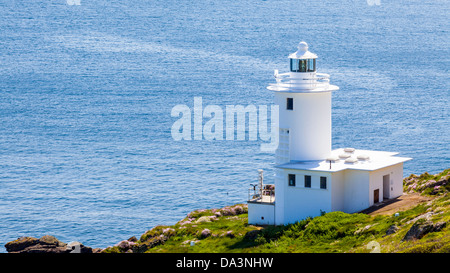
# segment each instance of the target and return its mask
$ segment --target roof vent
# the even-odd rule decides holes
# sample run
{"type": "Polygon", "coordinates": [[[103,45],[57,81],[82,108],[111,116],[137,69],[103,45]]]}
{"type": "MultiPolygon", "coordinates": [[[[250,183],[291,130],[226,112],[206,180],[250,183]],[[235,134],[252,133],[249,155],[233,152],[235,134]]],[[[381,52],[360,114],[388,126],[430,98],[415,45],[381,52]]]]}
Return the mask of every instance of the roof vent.
{"type": "Polygon", "coordinates": [[[352,153],[356,150],[353,148],[346,148],[345,147],[344,152],[348,153],[352,153]]]}
{"type": "Polygon", "coordinates": [[[345,161],[345,163],[352,164],[354,164],[358,162],[359,161],[355,158],[349,157],[351,158],[347,158],[345,161]]]}
{"type": "Polygon", "coordinates": [[[341,160],[339,158],[334,156],[331,156],[325,159],[327,160],[325,161],[329,162],[332,161],[330,162],[335,162],[341,160]]]}
{"type": "Polygon", "coordinates": [[[359,155],[358,157],[357,155],[357,159],[363,161],[367,161],[371,158],[367,155],[359,155]]]}
{"type": "Polygon", "coordinates": [[[340,160],[339,157],[333,156],[329,156],[331,157],[326,158],[326,162],[329,162],[330,164],[330,170],[332,167],[332,163],[338,162],[340,160]]]}

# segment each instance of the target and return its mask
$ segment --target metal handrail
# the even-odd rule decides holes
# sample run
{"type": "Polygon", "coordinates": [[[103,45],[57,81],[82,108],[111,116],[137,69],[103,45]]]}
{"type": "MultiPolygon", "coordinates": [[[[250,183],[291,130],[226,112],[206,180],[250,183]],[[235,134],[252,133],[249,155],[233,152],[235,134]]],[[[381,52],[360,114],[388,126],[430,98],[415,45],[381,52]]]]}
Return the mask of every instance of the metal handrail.
{"type": "Polygon", "coordinates": [[[249,202],[266,203],[273,203],[275,198],[275,190],[273,189],[268,190],[270,189],[255,190],[253,187],[248,189],[248,200],[249,202]],[[269,196],[269,201],[264,200],[263,196],[269,196]],[[262,195],[260,194],[261,192],[262,194],[262,195]],[[253,195],[252,193],[253,190],[253,195]]]}
{"type": "Polygon", "coordinates": [[[282,89],[290,89],[297,90],[310,89],[314,89],[320,87],[328,87],[330,80],[330,75],[323,73],[316,73],[315,76],[309,76],[301,78],[296,78],[290,77],[290,73],[285,73],[279,74],[276,69],[274,75],[277,83],[269,83],[269,85],[282,89]]]}

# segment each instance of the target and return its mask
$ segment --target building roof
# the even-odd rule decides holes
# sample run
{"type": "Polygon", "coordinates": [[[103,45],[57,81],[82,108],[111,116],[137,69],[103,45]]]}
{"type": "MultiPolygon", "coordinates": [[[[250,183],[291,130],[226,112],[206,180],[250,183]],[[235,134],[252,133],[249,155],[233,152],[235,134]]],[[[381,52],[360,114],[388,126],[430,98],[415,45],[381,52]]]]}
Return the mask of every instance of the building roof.
{"type": "Polygon", "coordinates": [[[297,51],[289,55],[288,58],[293,59],[316,59],[317,57],[317,55],[308,51],[308,47],[307,43],[302,41],[302,42],[299,43],[297,51]]]}
{"type": "Polygon", "coordinates": [[[340,148],[332,151],[330,155],[326,160],[318,161],[293,161],[275,166],[275,167],[283,169],[305,170],[329,172],[336,172],[348,169],[355,170],[372,171],[405,162],[410,160],[413,158],[395,156],[399,153],[393,152],[361,150],[350,148],[340,148]],[[331,170],[330,167],[330,161],[331,163],[331,170]]]}

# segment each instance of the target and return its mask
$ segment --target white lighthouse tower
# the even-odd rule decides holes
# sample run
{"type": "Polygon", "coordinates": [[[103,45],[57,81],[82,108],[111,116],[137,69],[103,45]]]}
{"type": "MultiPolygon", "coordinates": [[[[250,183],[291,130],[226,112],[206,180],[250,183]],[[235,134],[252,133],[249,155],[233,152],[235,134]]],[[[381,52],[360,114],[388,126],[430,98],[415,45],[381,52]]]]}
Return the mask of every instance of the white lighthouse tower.
{"type": "Polygon", "coordinates": [[[275,70],[276,83],[270,84],[267,89],[274,91],[275,102],[279,107],[279,144],[276,153],[276,172],[274,185],[262,185],[255,195],[249,195],[248,207],[249,211],[248,220],[250,224],[286,224],[295,222],[308,217],[315,217],[324,212],[339,211],[351,213],[358,212],[386,199],[395,198],[402,195],[403,163],[411,158],[395,157],[396,153],[347,148],[332,150],[331,100],[333,92],[340,88],[329,83],[329,74],[317,73],[317,56],[309,51],[307,43],[300,41],[297,51],[289,55],[289,72],[280,74],[275,70]]]}
{"type": "Polygon", "coordinates": [[[280,147],[276,160],[278,164],[288,162],[292,160],[297,161],[301,161],[322,160],[329,156],[331,149],[331,99],[332,91],[338,90],[338,87],[329,84],[329,75],[316,72],[317,55],[308,51],[308,45],[304,42],[300,42],[297,51],[289,55],[290,68],[290,72],[282,74],[275,73],[276,83],[272,84],[267,88],[275,92],[275,102],[279,107],[279,117],[280,137],[282,138],[284,146],[280,147]],[[290,142],[287,150],[288,138],[290,142]]]}

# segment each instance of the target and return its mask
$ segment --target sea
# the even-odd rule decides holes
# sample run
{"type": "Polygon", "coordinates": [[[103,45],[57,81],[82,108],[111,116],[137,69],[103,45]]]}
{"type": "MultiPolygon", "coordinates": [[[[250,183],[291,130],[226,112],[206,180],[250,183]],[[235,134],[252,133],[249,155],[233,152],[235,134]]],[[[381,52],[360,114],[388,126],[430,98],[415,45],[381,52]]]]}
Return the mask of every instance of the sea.
{"type": "Polygon", "coordinates": [[[341,88],[332,95],[332,146],[398,152],[400,156],[414,158],[404,164],[404,176],[426,172],[434,174],[450,167],[449,68],[450,1],[444,0],[295,0],[224,0],[166,1],[120,0],[1,0],[0,5],[0,252],[6,252],[4,244],[21,236],[38,237],[52,235],[64,242],[77,241],[94,248],[105,248],[133,236],[138,236],[157,225],[173,225],[195,209],[219,208],[247,201],[250,185],[257,182],[259,169],[264,170],[264,183],[273,183],[275,153],[261,150],[262,139],[173,139],[172,128],[178,117],[171,112],[179,104],[193,110],[195,97],[201,98],[204,107],[214,105],[222,109],[229,105],[273,105],[274,94],[265,88],[274,81],[274,70],[289,71],[288,55],[296,51],[299,41],[307,42],[310,50],[319,56],[317,63],[318,72],[329,74],[331,83],[341,88]]]}

